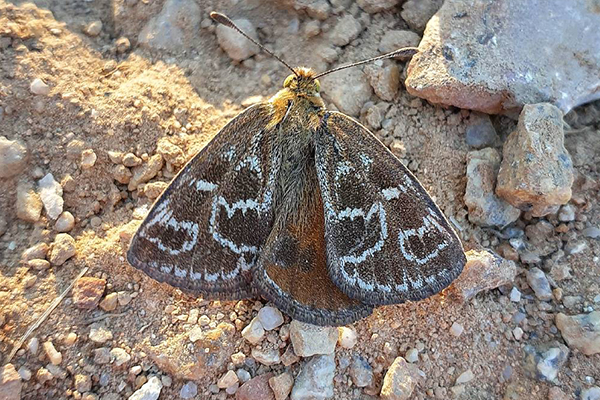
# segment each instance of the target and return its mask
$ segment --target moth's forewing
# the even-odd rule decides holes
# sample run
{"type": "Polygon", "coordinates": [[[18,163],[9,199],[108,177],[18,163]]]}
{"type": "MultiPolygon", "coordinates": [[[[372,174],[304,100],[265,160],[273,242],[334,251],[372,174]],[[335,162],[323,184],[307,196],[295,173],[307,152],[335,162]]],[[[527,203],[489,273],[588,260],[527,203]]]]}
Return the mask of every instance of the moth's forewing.
{"type": "Polygon", "coordinates": [[[323,208],[314,165],[312,170],[305,173],[313,175],[306,180],[303,193],[298,195],[305,196],[300,202],[301,208],[289,214],[279,215],[274,228],[264,247],[255,272],[255,283],[262,294],[295,319],[317,325],[345,325],[371,314],[372,307],[350,298],[334,285],[328,274],[327,268],[323,212],[323,208]]]}
{"type": "Polygon", "coordinates": [[[460,241],[442,213],[415,177],[367,129],[351,118],[331,111],[317,133],[316,146],[316,163],[323,200],[329,275],[337,286],[350,297],[372,305],[401,303],[407,300],[419,300],[437,293],[449,285],[461,272],[466,260],[460,241]]]}
{"type": "Polygon", "coordinates": [[[156,202],[133,238],[127,256],[129,263],[155,279],[165,282],[188,291],[204,293],[212,297],[235,299],[249,297],[254,293],[251,270],[254,266],[260,249],[270,232],[273,218],[272,203],[274,181],[280,162],[270,159],[270,147],[273,141],[272,130],[265,129],[270,119],[270,107],[265,104],[258,104],[247,109],[231,121],[186,165],[156,202]]]}

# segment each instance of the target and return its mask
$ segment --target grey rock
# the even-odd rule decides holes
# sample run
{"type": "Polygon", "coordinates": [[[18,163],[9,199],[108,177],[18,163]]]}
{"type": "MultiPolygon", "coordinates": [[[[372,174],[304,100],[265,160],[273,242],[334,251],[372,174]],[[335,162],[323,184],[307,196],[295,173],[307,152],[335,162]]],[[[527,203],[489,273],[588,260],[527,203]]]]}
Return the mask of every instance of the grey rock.
{"type": "Polygon", "coordinates": [[[335,73],[324,76],[321,80],[322,92],[325,99],[331,102],[342,112],[355,117],[359,115],[363,106],[370,98],[372,94],[372,89],[365,73],[358,68],[350,68],[335,73]]]}
{"type": "Polygon", "coordinates": [[[153,49],[167,50],[175,52],[180,51],[191,46],[192,40],[197,38],[201,20],[201,10],[195,1],[191,0],[166,0],[160,13],[151,19],[141,31],[138,37],[140,45],[153,49]]]}
{"type": "Polygon", "coordinates": [[[396,6],[400,3],[400,0],[358,0],[356,1],[360,8],[371,14],[376,13],[394,8],[396,6]]]}
{"type": "Polygon", "coordinates": [[[313,357],[303,365],[295,381],[291,394],[291,400],[320,400],[333,397],[333,391],[334,387],[333,382],[336,367],[334,357],[331,353],[330,355],[318,355],[313,357]]]}
{"type": "Polygon", "coordinates": [[[527,271],[526,275],[527,281],[529,285],[534,292],[536,296],[539,300],[545,301],[549,301],[553,298],[552,291],[548,280],[544,272],[538,268],[534,267],[527,271]]]}
{"type": "Polygon", "coordinates": [[[335,351],[335,347],[338,339],[338,329],[335,327],[328,327],[318,326],[293,320],[290,325],[290,339],[292,343],[295,354],[301,357],[308,357],[317,354],[331,354],[335,351]]]}
{"type": "Polygon", "coordinates": [[[32,94],[47,96],[50,92],[50,88],[43,80],[39,78],[35,78],[31,83],[30,86],[30,90],[32,94]]]}
{"type": "Polygon", "coordinates": [[[417,47],[421,39],[419,35],[412,31],[408,30],[386,30],[384,34],[379,43],[378,50],[383,53],[388,53],[395,50],[406,47],[417,47]]]}
{"type": "Polygon", "coordinates": [[[523,210],[530,210],[533,216],[538,217],[556,212],[559,206],[568,202],[572,196],[571,188],[574,178],[573,166],[569,155],[564,146],[564,137],[562,115],[559,109],[549,104],[525,105],[519,119],[517,129],[509,135],[504,145],[503,158],[497,180],[496,193],[514,206],[523,210]]]}
{"type": "Polygon", "coordinates": [[[492,146],[498,141],[498,136],[488,114],[472,113],[466,129],[466,141],[469,146],[478,149],[492,146]]]}
{"type": "Polygon", "coordinates": [[[354,18],[351,14],[347,14],[340,19],[330,33],[330,38],[331,42],[337,46],[344,46],[348,44],[358,36],[362,30],[362,27],[359,21],[354,18]]]}
{"type": "Polygon", "coordinates": [[[600,387],[596,386],[593,386],[593,387],[586,389],[581,392],[581,400],[600,400],[600,387]]]}
{"type": "Polygon", "coordinates": [[[558,313],[555,320],[556,325],[570,348],[576,349],[586,355],[591,355],[600,353],[600,311],[595,311],[588,314],[583,314],[568,316],[562,313],[558,313]]]}
{"type": "Polygon", "coordinates": [[[558,220],[562,222],[570,222],[575,220],[575,213],[576,209],[574,205],[570,204],[566,204],[560,208],[558,215],[558,220]]]}
{"type": "Polygon", "coordinates": [[[63,211],[64,200],[62,199],[63,191],[61,185],[57,182],[52,174],[50,172],[38,181],[39,194],[48,217],[54,220],[58,218],[63,211]]]}
{"type": "MultiPolygon", "coordinates": [[[[223,25],[218,25],[216,29],[217,39],[220,46],[228,55],[232,59],[236,61],[242,61],[258,53],[259,48],[244,37],[234,30],[223,25]]],[[[256,30],[253,24],[248,19],[237,19],[233,21],[237,25],[246,33],[256,41],[258,38],[256,30]]]]}
{"type": "Polygon", "coordinates": [[[443,0],[408,0],[403,4],[402,9],[401,16],[414,31],[423,32],[428,22],[435,13],[436,13],[443,3],[443,0]]]}
{"type": "Polygon", "coordinates": [[[550,344],[545,344],[535,347],[527,344],[524,348],[525,355],[524,364],[524,368],[528,375],[539,380],[557,383],[558,374],[567,361],[570,352],[566,346],[560,343],[554,343],[550,344]]]}
{"type": "Polygon", "coordinates": [[[467,182],[464,199],[466,205],[469,211],[468,217],[471,222],[483,226],[494,226],[502,228],[510,224],[519,218],[521,211],[496,195],[494,191],[501,160],[498,151],[492,148],[488,148],[469,152],[467,158],[467,182]]]}
{"type": "Polygon", "coordinates": [[[62,233],[71,231],[74,227],[75,223],[75,219],[73,215],[69,211],[65,211],[60,214],[57,220],[54,227],[57,232],[62,233]]]}
{"type": "Polygon", "coordinates": [[[28,152],[25,145],[16,140],[8,140],[5,136],[0,136],[0,178],[8,178],[20,174],[24,169],[26,165],[28,152]]]}
{"type": "Polygon", "coordinates": [[[596,239],[600,238],[600,228],[596,227],[588,227],[583,230],[582,233],[585,237],[596,239]]]}
{"type": "Polygon", "coordinates": [[[278,364],[281,362],[279,351],[276,349],[269,348],[265,349],[254,348],[251,350],[251,354],[254,359],[264,365],[268,366],[278,364]]]}
{"type": "Polygon", "coordinates": [[[360,387],[366,387],[372,384],[373,378],[373,370],[371,366],[366,359],[356,354],[352,359],[351,366],[350,364],[349,374],[355,386],[360,387]]]}
{"type": "Polygon", "coordinates": [[[163,385],[161,381],[157,376],[153,376],[139,389],[129,396],[128,400],[157,400],[161,392],[163,385]]]}
{"type": "Polygon", "coordinates": [[[259,319],[255,317],[250,322],[242,331],[242,337],[248,341],[252,344],[257,344],[262,341],[265,335],[265,331],[259,319]]]}
{"type": "Polygon", "coordinates": [[[284,320],[282,313],[276,307],[267,306],[260,309],[257,317],[261,324],[264,329],[268,331],[272,330],[278,327],[283,324],[284,320]]]}
{"type": "Polygon", "coordinates": [[[600,30],[593,28],[600,25],[600,14],[585,0],[566,2],[559,0],[538,0],[523,2],[518,0],[490,3],[486,0],[451,0],[445,2],[434,18],[430,20],[420,45],[420,52],[411,60],[406,83],[409,92],[432,102],[491,113],[520,109],[523,105],[545,102],[553,103],[565,113],[578,105],[597,99],[600,95],[598,91],[600,62],[600,30]],[[582,64],[581,54],[588,55],[582,64]]]}
{"type": "Polygon", "coordinates": [[[91,37],[95,37],[99,35],[102,31],[103,25],[102,21],[98,20],[90,22],[84,29],[85,34],[91,37]]]}

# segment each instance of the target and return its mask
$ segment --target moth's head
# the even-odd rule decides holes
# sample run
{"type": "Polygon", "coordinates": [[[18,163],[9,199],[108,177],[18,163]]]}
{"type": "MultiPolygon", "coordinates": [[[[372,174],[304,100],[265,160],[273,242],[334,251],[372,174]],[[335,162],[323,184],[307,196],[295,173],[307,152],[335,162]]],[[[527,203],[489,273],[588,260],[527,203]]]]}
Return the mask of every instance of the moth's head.
{"type": "Polygon", "coordinates": [[[318,96],[320,91],[320,84],[318,80],[314,78],[316,74],[312,69],[302,67],[294,69],[296,73],[288,76],[285,80],[283,87],[299,94],[305,94],[311,96],[318,96]]]}

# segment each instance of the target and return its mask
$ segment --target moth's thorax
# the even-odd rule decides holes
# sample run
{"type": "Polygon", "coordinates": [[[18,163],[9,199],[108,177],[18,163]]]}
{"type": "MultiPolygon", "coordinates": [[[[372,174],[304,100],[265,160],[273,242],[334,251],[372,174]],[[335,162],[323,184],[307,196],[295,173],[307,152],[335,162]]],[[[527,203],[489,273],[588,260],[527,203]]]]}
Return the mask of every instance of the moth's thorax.
{"type": "Polygon", "coordinates": [[[319,116],[324,110],[324,103],[319,93],[320,89],[320,85],[318,80],[314,79],[315,73],[310,69],[304,67],[295,69],[296,73],[287,77],[284,83],[284,87],[275,95],[269,101],[273,108],[273,117],[268,125],[272,127],[280,123],[287,116],[302,122],[307,128],[316,129],[319,125],[320,120],[319,116]]]}

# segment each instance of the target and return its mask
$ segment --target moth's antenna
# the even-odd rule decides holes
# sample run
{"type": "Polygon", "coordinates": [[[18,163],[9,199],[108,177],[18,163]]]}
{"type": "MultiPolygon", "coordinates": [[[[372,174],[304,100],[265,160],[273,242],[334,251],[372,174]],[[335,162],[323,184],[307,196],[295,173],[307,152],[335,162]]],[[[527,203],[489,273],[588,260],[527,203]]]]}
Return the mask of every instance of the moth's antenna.
{"type": "Polygon", "coordinates": [[[414,47],[406,47],[375,57],[358,62],[340,66],[318,74],[312,79],[316,79],[325,75],[342,70],[348,68],[353,67],[383,59],[398,57],[408,58],[414,56],[418,51],[418,49],[414,47]]]}
{"type": "Polygon", "coordinates": [[[216,22],[235,30],[256,45],[264,51],[276,59],[283,64],[289,69],[298,77],[300,77],[293,68],[283,60],[276,55],[251,37],[240,29],[232,20],[225,15],[221,13],[215,12],[211,12],[210,17],[216,22]]]}

